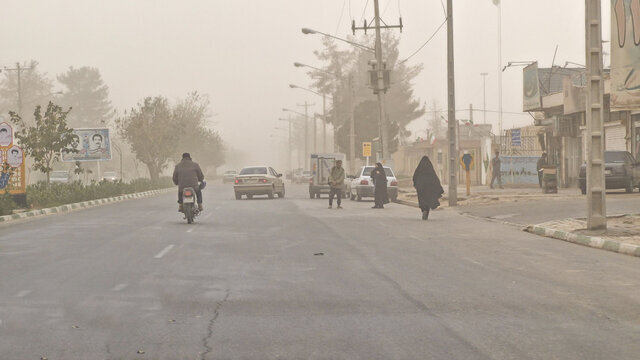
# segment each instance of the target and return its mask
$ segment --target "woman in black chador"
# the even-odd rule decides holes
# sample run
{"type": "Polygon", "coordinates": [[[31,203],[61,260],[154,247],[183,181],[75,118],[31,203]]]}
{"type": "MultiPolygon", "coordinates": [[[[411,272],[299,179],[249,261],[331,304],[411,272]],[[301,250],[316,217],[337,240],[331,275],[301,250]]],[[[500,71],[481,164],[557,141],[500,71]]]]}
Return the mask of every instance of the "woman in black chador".
{"type": "Polygon", "coordinates": [[[389,202],[387,190],[387,179],[385,171],[381,163],[376,163],[376,166],[371,173],[371,177],[375,186],[374,193],[375,200],[375,204],[372,208],[384,208],[384,204],[388,204],[389,202]]]}
{"type": "Polygon", "coordinates": [[[413,175],[413,182],[417,192],[419,202],[419,206],[422,212],[422,219],[427,221],[430,209],[436,209],[440,204],[438,200],[444,192],[439,179],[436,174],[433,165],[427,156],[423,156],[413,175]]]}

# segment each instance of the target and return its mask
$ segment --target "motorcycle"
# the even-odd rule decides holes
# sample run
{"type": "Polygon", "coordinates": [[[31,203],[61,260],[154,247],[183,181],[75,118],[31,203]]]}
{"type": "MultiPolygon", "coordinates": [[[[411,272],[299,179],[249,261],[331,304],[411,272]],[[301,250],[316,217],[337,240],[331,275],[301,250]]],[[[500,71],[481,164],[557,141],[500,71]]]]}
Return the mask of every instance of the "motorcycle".
{"type": "Polygon", "coordinates": [[[183,189],[183,208],[184,218],[187,220],[188,224],[192,224],[196,216],[200,214],[196,204],[196,195],[195,190],[191,187],[187,187],[183,189]]]}

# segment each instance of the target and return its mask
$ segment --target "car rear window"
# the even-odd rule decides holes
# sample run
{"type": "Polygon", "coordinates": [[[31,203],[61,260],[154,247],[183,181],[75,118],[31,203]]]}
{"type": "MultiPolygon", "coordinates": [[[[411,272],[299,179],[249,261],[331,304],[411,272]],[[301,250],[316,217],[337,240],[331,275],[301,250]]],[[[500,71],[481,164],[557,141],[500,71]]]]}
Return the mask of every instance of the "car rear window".
{"type": "MultiPolygon", "coordinates": [[[[362,176],[371,176],[371,172],[373,171],[374,167],[365,167],[363,172],[362,176]]],[[[391,169],[387,167],[384,167],[385,173],[387,177],[394,177],[394,175],[391,169]]]]}
{"type": "Polygon", "coordinates": [[[605,152],[605,162],[608,163],[624,163],[625,161],[625,153],[623,152],[605,152]]]}
{"type": "Polygon", "coordinates": [[[245,168],[241,170],[240,175],[266,175],[267,173],[267,168],[265,167],[252,167],[248,168],[245,168]]]}

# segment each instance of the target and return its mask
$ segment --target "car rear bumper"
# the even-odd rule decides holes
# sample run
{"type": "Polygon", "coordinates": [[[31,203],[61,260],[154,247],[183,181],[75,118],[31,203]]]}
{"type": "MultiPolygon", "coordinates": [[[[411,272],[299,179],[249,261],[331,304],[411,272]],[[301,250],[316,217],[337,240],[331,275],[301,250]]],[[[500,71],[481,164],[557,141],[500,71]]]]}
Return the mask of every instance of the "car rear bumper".
{"type": "MultiPolygon", "coordinates": [[[[374,197],[374,186],[369,186],[359,185],[357,186],[356,187],[356,195],[360,197],[374,197]]],[[[395,187],[387,187],[387,192],[389,197],[397,197],[398,192],[398,188],[394,186],[395,187]]]]}
{"type": "Polygon", "coordinates": [[[248,184],[246,185],[235,185],[234,188],[235,193],[245,195],[249,194],[252,195],[263,195],[270,194],[273,189],[273,184],[248,184]]]}
{"type": "MultiPolygon", "coordinates": [[[[605,183],[606,189],[616,189],[625,188],[629,180],[628,176],[617,176],[611,175],[605,177],[605,183]]],[[[586,178],[579,178],[579,184],[581,188],[586,187],[586,178]]]]}

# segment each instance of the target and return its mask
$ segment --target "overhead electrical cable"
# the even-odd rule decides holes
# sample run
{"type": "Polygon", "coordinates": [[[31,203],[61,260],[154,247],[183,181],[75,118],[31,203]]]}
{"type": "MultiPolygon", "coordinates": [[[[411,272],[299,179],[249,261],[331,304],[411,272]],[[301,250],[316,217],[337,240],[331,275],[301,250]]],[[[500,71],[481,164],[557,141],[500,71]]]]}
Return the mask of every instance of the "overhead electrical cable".
{"type": "Polygon", "coordinates": [[[399,64],[401,64],[407,61],[414,56],[424,48],[435,36],[443,27],[446,24],[447,20],[446,18],[435,31],[426,41],[426,42],[421,45],[417,50],[408,57],[405,59],[399,62],[399,64]]]}

